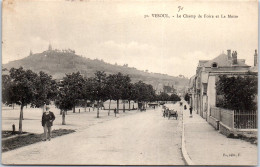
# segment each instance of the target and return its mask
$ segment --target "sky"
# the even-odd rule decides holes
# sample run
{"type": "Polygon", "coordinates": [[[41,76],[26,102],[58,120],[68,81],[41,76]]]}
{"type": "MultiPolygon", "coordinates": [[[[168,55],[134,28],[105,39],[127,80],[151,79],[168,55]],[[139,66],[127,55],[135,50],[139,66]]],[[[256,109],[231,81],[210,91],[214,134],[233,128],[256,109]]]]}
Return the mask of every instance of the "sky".
{"type": "Polygon", "coordinates": [[[254,51],[258,46],[258,6],[257,1],[247,0],[249,1],[207,1],[203,0],[197,1],[192,1],[154,0],[150,1],[146,0],[142,1],[132,0],[123,1],[119,0],[75,0],[6,0],[3,2],[2,35],[2,63],[5,64],[11,61],[21,59],[29,55],[30,50],[34,53],[39,53],[47,49],[50,43],[54,49],[72,49],[76,51],[76,54],[93,59],[102,59],[106,62],[120,65],[127,64],[131,67],[152,72],[162,73],[174,76],[181,74],[187,77],[195,76],[197,64],[199,60],[210,60],[229,49],[238,51],[238,59],[246,59],[246,63],[251,66],[253,65],[253,59],[254,51]],[[164,18],[152,17],[152,14],[168,14],[169,18],[164,18]],[[238,16],[238,18],[221,18],[221,15],[227,17],[228,14],[238,16]],[[204,14],[214,16],[214,18],[204,18],[204,14]],[[196,18],[191,17],[187,17],[195,14],[196,18]],[[178,14],[182,18],[177,18],[178,14]],[[199,14],[203,18],[198,18],[199,14]],[[215,18],[218,14],[219,18],[215,18]],[[145,18],[145,15],[150,16],[145,18]]]}

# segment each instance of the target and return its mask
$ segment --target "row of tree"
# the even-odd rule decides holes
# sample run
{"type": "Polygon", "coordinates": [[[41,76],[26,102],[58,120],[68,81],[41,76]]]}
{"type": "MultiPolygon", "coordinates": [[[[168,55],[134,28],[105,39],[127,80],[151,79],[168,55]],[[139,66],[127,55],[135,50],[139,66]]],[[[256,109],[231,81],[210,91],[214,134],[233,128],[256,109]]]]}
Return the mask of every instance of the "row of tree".
{"type": "Polygon", "coordinates": [[[170,101],[179,101],[182,99],[176,94],[172,94],[170,95],[164,92],[160,93],[162,94],[156,95],[157,102],[158,101],[167,101],[165,102],[170,101]]]}
{"type": "Polygon", "coordinates": [[[2,75],[2,102],[7,105],[14,104],[14,103],[20,105],[19,131],[22,132],[23,108],[28,105],[39,108],[49,104],[51,101],[55,101],[55,106],[61,110],[63,119],[62,124],[65,124],[65,113],[69,110],[73,110],[75,113],[75,107],[80,103],[87,107],[87,102],[96,102],[97,108],[97,117],[99,117],[99,109],[103,101],[110,100],[108,114],[110,114],[110,108],[111,100],[117,100],[117,113],[119,109],[119,100],[123,100],[123,110],[125,113],[125,102],[129,101],[129,110],[131,100],[144,103],[155,101],[177,101],[181,99],[175,94],[170,96],[165,93],[158,95],[156,95],[152,85],[147,84],[140,81],[136,83],[131,83],[130,77],[121,73],[107,75],[104,71],[97,71],[94,77],[89,78],[85,78],[78,72],[66,75],[61,81],[57,82],[49,75],[41,71],[38,74],[30,70],[26,70],[21,67],[17,69],[13,68],[9,70],[9,75],[2,75]]]}

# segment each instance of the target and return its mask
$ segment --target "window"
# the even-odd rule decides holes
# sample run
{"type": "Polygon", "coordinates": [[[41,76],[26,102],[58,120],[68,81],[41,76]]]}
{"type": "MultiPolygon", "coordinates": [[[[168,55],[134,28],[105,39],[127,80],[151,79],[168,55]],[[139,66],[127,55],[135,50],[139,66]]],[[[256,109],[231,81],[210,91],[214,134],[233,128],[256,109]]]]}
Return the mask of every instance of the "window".
{"type": "Polygon", "coordinates": [[[217,68],[218,66],[216,62],[213,62],[212,64],[212,68],[217,68]]]}
{"type": "Polygon", "coordinates": [[[208,87],[207,83],[203,83],[203,94],[206,95],[207,93],[207,85],[208,87]]]}

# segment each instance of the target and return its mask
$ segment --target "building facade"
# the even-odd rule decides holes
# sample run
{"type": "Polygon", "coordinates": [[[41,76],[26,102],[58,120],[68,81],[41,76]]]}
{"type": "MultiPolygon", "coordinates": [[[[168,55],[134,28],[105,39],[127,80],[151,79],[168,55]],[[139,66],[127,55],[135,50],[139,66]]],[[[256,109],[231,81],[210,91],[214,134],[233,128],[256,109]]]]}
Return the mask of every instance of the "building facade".
{"type": "Polygon", "coordinates": [[[254,67],[251,68],[246,64],[244,59],[238,59],[236,50],[231,53],[231,50],[227,50],[226,54],[223,53],[211,60],[200,60],[197,67],[196,74],[190,80],[189,88],[190,100],[190,104],[197,113],[198,114],[205,119],[208,120],[210,113],[210,107],[216,107],[216,100],[217,95],[216,88],[216,83],[218,80],[218,76],[225,74],[226,75],[247,75],[248,72],[258,72],[257,65],[257,51],[255,51],[254,58],[255,62],[254,63],[254,67]]]}

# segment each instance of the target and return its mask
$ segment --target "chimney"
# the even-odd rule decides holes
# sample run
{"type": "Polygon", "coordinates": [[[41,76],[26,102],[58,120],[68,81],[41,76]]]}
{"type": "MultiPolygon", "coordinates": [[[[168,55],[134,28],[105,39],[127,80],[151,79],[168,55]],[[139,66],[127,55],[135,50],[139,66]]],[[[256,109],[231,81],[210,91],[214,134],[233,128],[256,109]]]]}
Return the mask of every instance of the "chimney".
{"type": "Polygon", "coordinates": [[[232,56],[232,61],[233,59],[232,63],[233,65],[237,64],[237,52],[235,51],[233,51],[232,56]]]}
{"type": "Polygon", "coordinates": [[[257,66],[258,64],[258,57],[257,50],[255,50],[254,59],[254,66],[257,66]]]}
{"type": "Polygon", "coordinates": [[[227,50],[228,60],[232,59],[231,58],[231,50],[229,50],[231,49],[227,50]]]}

